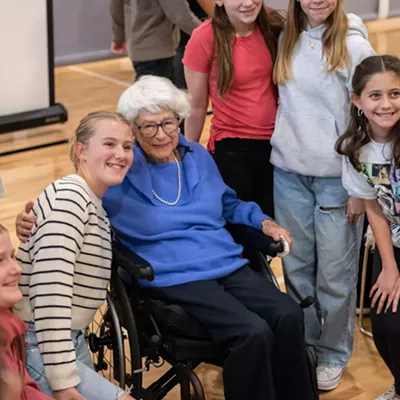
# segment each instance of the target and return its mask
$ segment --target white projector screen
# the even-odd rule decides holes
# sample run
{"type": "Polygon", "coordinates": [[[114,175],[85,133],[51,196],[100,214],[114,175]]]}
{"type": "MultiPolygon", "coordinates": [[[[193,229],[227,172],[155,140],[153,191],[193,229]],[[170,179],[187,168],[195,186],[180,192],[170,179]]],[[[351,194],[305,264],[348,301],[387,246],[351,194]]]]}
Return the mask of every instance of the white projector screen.
{"type": "Polygon", "coordinates": [[[3,116],[50,107],[50,87],[49,72],[47,0],[0,0],[0,47],[1,51],[0,60],[0,116],[3,116]]]}

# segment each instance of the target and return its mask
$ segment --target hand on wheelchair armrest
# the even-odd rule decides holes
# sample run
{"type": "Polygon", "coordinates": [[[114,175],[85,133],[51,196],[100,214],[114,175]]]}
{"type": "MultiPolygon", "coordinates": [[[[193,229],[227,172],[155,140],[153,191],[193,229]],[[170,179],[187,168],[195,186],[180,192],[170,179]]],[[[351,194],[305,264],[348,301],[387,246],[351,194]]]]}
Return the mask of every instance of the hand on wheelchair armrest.
{"type": "Polygon", "coordinates": [[[137,254],[129,250],[120,243],[118,242],[112,242],[113,262],[112,260],[113,266],[122,268],[128,272],[134,277],[138,279],[144,279],[150,281],[154,281],[154,271],[151,265],[144,259],[137,254]]]}
{"type": "Polygon", "coordinates": [[[229,224],[225,227],[230,233],[236,242],[246,248],[251,248],[271,257],[276,257],[280,253],[284,253],[284,245],[283,241],[274,241],[271,237],[267,236],[261,231],[254,228],[246,225],[236,224],[229,224]]]}

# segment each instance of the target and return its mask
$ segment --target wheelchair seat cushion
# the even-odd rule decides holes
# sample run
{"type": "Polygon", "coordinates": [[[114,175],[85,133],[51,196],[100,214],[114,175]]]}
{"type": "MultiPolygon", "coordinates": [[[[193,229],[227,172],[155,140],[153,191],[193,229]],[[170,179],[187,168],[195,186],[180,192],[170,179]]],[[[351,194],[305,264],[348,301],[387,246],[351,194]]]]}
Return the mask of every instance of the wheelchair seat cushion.
{"type": "Polygon", "coordinates": [[[187,361],[188,360],[206,362],[217,365],[222,365],[224,358],[223,351],[213,341],[211,336],[201,323],[195,318],[188,314],[180,305],[174,304],[167,304],[162,301],[153,299],[148,299],[153,316],[159,328],[164,339],[164,345],[161,351],[161,355],[169,362],[187,361]]]}
{"type": "Polygon", "coordinates": [[[173,304],[167,304],[160,300],[156,299],[149,299],[151,310],[155,319],[161,330],[168,334],[173,334],[174,336],[197,339],[208,340],[212,340],[211,336],[201,323],[194,317],[188,314],[181,305],[173,304]]]}

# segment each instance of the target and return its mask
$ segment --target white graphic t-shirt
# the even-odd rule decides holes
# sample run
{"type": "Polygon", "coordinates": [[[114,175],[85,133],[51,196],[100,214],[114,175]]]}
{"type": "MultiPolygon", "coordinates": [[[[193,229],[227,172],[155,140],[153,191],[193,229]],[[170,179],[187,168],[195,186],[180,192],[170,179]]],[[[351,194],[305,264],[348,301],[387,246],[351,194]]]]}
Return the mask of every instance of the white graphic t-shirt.
{"type": "Polygon", "coordinates": [[[347,159],[344,160],[342,178],[343,184],[350,196],[358,198],[369,199],[377,199],[383,213],[391,224],[392,238],[393,243],[396,247],[400,247],[400,170],[393,165],[392,158],[392,148],[391,143],[379,143],[372,141],[362,148],[360,156],[360,161],[362,168],[361,172],[356,171],[347,159]]]}

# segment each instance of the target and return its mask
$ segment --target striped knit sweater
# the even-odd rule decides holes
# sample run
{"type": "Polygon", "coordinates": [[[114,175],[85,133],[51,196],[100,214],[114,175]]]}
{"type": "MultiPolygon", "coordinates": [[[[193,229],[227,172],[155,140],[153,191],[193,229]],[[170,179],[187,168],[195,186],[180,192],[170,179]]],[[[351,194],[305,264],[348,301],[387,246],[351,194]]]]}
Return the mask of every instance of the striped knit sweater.
{"type": "Polygon", "coordinates": [[[111,248],[110,223],[100,201],[93,193],[85,181],[77,175],[73,174],[54,182],[43,191],[37,200],[32,211],[37,220],[28,243],[20,245],[17,258],[23,270],[20,286],[24,298],[14,309],[15,313],[26,322],[34,320],[39,348],[43,358],[46,375],[52,389],[57,390],[76,386],[80,382],[76,360],[75,349],[71,339],[71,330],[83,330],[92,320],[96,311],[104,301],[110,277],[111,267],[111,248]]]}

